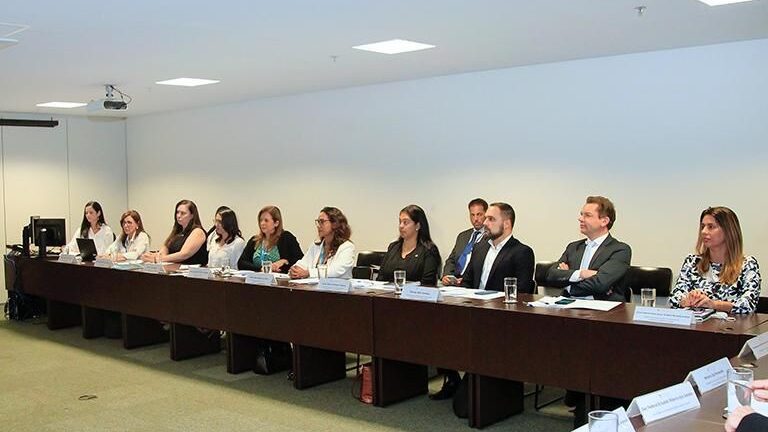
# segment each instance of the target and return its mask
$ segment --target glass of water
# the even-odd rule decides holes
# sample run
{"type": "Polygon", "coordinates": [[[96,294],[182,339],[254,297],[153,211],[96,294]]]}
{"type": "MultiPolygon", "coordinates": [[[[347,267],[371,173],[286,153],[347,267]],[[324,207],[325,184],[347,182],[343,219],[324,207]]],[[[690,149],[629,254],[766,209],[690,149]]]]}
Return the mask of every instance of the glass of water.
{"type": "Polygon", "coordinates": [[[641,306],[646,307],[655,307],[656,301],[656,288],[641,288],[641,306]]]}
{"type": "Polygon", "coordinates": [[[261,266],[262,272],[268,274],[272,273],[272,262],[268,260],[264,260],[266,261],[263,261],[261,266]]]}
{"type": "Polygon", "coordinates": [[[509,304],[513,304],[517,302],[516,298],[517,296],[517,278],[513,277],[505,277],[503,281],[504,285],[504,292],[505,296],[504,303],[509,304]]]}
{"type": "Polygon", "coordinates": [[[318,264],[317,267],[318,277],[319,279],[323,279],[327,278],[327,265],[323,264],[318,264]]]}
{"type": "Polygon", "coordinates": [[[394,276],[395,294],[399,295],[401,293],[406,281],[406,270],[394,270],[394,276]]]}
{"type": "Polygon", "coordinates": [[[750,406],[752,399],[752,391],[750,387],[754,377],[754,373],[752,369],[741,367],[736,367],[728,371],[727,400],[726,415],[731,413],[732,411],[741,406],[750,406]]]}
{"type": "Polygon", "coordinates": [[[595,411],[591,411],[588,416],[588,428],[589,432],[618,432],[618,415],[614,412],[602,410],[597,410],[595,411]]]}

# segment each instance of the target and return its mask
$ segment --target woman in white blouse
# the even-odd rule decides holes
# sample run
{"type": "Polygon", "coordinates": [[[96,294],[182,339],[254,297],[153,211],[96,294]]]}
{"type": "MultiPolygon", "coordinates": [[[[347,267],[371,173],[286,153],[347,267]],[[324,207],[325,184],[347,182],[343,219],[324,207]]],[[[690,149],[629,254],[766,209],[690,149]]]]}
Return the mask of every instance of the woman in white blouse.
{"type": "Polygon", "coordinates": [[[289,274],[291,278],[314,278],[318,277],[317,265],[327,265],[327,278],[344,278],[348,279],[352,277],[352,269],[355,263],[355,245],[350,241],[351,229],[344,214],[336,207],[325,207],[321,211],[316,222],[319,239],[307,251],[303,258],[290,268],[289,274]]]}
{"type": "Polygon", "coordinates": [[[245,242],[241,234],[235,212],[228,208],[217,212],[215,216],[215,230],[211,235],[214,237],[207,243],[208,251],[208,267],[223,267],[228,266],[236,269],[238,260],[240,257],[245,246],[245,242]]]}
{"type": "Polygon", "coordinates": [[[108,247],[106,255],[110,256],[114,255],[116,261],[134,260],[150,250],[150,240],[148,234],[145,232],[141,218],[138,212],[134,210],[129,210],[121,215],[120,223],[122,230],[121,235],[108,247]]]}
{"type": "Polygon", "coordinates": [[[66,247],[66,252],[73,254],[79,254],[80,252],[77,243],[77,238],[93,239],[96,249],[97,255],[104,255],[115,238],[112,230],[106,223],[101,205],[95,201],[87,202],[84,208],[84,214],[80,229],[74,234],[70,242],[66,247]]]}

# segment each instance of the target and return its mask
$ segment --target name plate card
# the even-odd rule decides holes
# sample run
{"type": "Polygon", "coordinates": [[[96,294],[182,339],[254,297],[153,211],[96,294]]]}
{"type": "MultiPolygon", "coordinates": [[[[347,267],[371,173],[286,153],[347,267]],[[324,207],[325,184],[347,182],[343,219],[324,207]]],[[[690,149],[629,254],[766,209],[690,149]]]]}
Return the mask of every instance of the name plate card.
{"type": "Polygon", "coordinates": [[[646,307],[639,306],[635,308],[633,320],[636,321],[664,324],[680,325],[689,326],[693,324],[693,311],[682,309],[670,309],[646,307]]]}
{"type": "MultiPolygon", "coordinates": [[[[618,418],[618,432],[635,432],[634,426],[632,424],[627,414],[627,413],[623,407],[620,407],[615,410],[611,411],[616,414],[618,418]]],[[[589,432],[589,425],[585,423],[585,425],[573,430],[573,432],[589,432]]]]}
{"type": "Polygon", "coordinates": [[[739,352],[738,357],[746,356],[747,354],[752,353],[757,361],[758,360],[765,356],[768,352],[768,331],[747,341],[741,351],[739,352]]]}
{"type": "Polygon", "coordinates": [[[335,292],[340,293],[349,293],[351,286],[351,281],[346,279],[334,278],[322,278],[319,282],[317,289],[321,291],[335,292]]]}
{"type": "Polygon", "coordinates": [[[94,265],[95,267],[104,268],[111,268],[113,267],[113,263],[111,259],[107,258],[98,258],[94,261],[94,265]]]}
{"type": "Polygon", "coordinates": [[[727,383],[728,377],[728,371],[732,370],[731,364],[726,357],[721,359],[690,372],[686,378],[686,381],[690,382],[698,387],[699,393],[703,394],[723,385],[727,383]]]}
{"type": "Polygon", "coordinates": [[[77,256],[76,255],[68,254],[60,254],[57,261],[70,264],[74,264],[78,261],[76,260],[77,256]]]}
{"type": "Polygon", "coordinates": [[[440,294],[440,290],[437,288],[423,287],[416,285],[405,285],[400,296],[401,299],[421,301],[434,303],[438,302],[440,294]]]}
{"type": "Polygon", "coordinates": [[[148,273],[164,274],[165,272],[162,263],[144,263],[142,271],[148,273]]]}
{"type": "Polygon", "coordinates": [[[273,285],[275,282],[275,275],[270,273],[257,273],[253,274],[246,275],[245,282],[246,284],[261,285],[273,285]]]}
{"type": "Polygon", "coordinates": [[[209,279],[211,275],[211,271],[209,268],[201,267],[190,267],[188,271],[187,277],[191,278],[204,279],[209,279]]]}
{"type": "Polygon", "coordinates": [[[631,402],[628,413],[631,416],[641,415],[646,425],[657,420],[663,419],[676,414],[690,410],[700,408],[700,403],[690,383],[686,381],[682,383],[651,393],[636,398],[631,402]]]}

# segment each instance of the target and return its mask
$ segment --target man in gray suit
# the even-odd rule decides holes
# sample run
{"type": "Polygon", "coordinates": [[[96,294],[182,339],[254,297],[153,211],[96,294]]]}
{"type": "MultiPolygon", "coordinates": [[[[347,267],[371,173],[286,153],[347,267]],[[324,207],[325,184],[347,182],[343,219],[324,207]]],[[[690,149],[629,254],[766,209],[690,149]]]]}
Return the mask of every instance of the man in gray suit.
{"type": "Polygon", "coordinates": [[[575,241],[567,245],[557,264],[552,266],[548,271],[546,285],[556,287],[564,287],[563,296],[627,302],[631,295],[624,281],[624,277],[630,266],[631,254],[630,246],[612,237],[609,232],[615,221],[616,213],[613,204],[609,199],[599,196],[590,196],[583,207],[579,219],[580,232],[588,238],[575,241]]]}
{"type": "Polygon", "coordinates": [[[444,264],[442,281],[443,285],[461,285],[462,280],[462,276],[468,264],[475,245],[479,243],[484,234],[484,228],[485,214],[488,208],[488,203],[484,200],[480,198],[475,198],[469,202],[468,206],[469,214],[469,219],[473,227],[461,232],[457,236],[456,241],[453,249],[447,258],[444,264]]]}
{"type": "MultiPolygon", "coordinates": [[[[616,219],[615,207],[609,199],[601,196],[588,196],[580,214],[579,221],[580,232],[588,238],[569,243],[560,259],[548,269],[546,286],[564,287],[563,296],[616,301],[630,301],[631,294],[623,279],[630,266],[631,254],[630,246],[612,237],[609,232],[616,219]]],[[[576,428],[586,423],[586,402],[584,393],[568,390],[565,397],[565,405],[574,408],[574,427],[576,428]]],[[[626,403],[622,400],[600,397],[600,409],[612,410],[626,403]]]]}

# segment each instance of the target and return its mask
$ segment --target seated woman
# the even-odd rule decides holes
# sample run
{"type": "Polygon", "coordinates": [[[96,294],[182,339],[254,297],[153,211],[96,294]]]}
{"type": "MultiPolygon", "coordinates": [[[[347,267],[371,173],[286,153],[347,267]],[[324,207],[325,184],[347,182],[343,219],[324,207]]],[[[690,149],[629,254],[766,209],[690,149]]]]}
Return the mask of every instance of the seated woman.
{"type": "Polygon", "coordinates": [[[260,233],[252,237],[246,245],[237,263],[238,269],[243,270],[261,271],[263,262],[268,261],[272,262],[272,272],[285,273],[299,260],[303,257],[303,253],[295,236],[291,233],[283,229],[280,209],[275,206],[266,206],[260,210],[258,216],[260,233]]]}
{"type": "Polygon", "coordinates": [[[194,202],[187,200],[180,200],[175,207],[175,221],[172,230],[158,253],[146,253],[142,256],[142,260],[152,262],[166,262],[186,264],[196,264],[203,265],[207,263],[207,252],[205,247],[206,235],[202,227],[197,207],[194,202]]]}
{"type": "Polygon", "coordinates": [[[216,241],[217,236],[216,231],[216,226],[215,222],[216,216],[220,213],[225,210],[232,210],[227,206],[221,206],[217,208],[217,209],[214,215],[214,225],[209,228],[206,232],[206,250],[210,250],[212,243],[216,241]]]}
{"type": "Polygon", "coordinates": [[[73,254],[79,254],[80,252],[77,243],[77,238],[88,239],[93,239],[96,249],[98,255],[104,255],[109,247],[115,239],[113,232],[110,227],[106,224],[105,219],[101,205],[95,201],[91,201],[85,204],[84,210],[84,214],[80,229],[74,234],[69,244],[67,244],[64,251],[73,254]]]}
{"type": "Polygon", "coordinates": [[[138,212],[134,210],[128,210],[122,214],[120,221],[122,228],[122,232],[112,244],[107,248],[106,255],[115,255],[116,261],[134,260],[150,250],[150,240],[148,234],[145,232],[141,218],[138,212]]]}
{"type": "Polygon", "coordinates": [[[207,244],[208,252],[207,267],[221,267],[228,266],[232,268],[236,268],[238,260],[245,245],[245,242],[240,231],[236,215],[233,210],[227,208],[217,212],[215,216],[215,229],[213,233],[213,241],[207,244]]]}
{"type": "Polygon", "coordinates": [[[303,258],[290,268],[289,272],[290,278],[318,278],[317,265],[327,265],[327,278],[344,278],[348,279],[352,277],[352,269],[355,263],[355,245],[350,241],[351,229],[344,214],[338,209],[334,207],[325,207],[321,211],[317,220],[315,220],[319,238],[307,251],[303,258]]]}
{"type": "Polygon", "coordinates": [[[760,295],[761,278],[757,261],[753,256],[744,256],[742,234],[738,219],[733,211],[725,207],[709,207],[701,213],[696,253],[686,256],[677,281],[672,291],[669,301],[672,308],[687,307],[700,307],[738,314],[754,312],[760,295]]]}
{"type": "Polygon", "coordinates": [[[418,281],[425,286],[436,286],[437,282],[438,270],[441,260],[438,249],[431,239],[427,218],[423,209],[416,205],[409,205],[402,209],[399,215],[399,230],[400,238],[390,244],[382,262],[378,277],[378,281],[394,281],[394,270],[405,270],[407,280],[418,281]]]}

